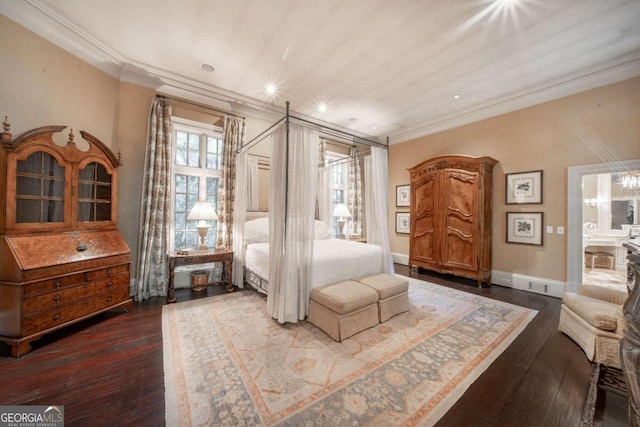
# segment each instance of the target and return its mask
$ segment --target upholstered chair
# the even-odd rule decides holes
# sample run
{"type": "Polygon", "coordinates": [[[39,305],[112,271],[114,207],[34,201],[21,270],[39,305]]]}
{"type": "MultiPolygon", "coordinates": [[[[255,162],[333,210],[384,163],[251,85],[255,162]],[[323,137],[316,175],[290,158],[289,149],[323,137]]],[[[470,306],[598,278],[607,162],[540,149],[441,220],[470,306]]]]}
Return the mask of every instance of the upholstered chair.
{"type": "Polygon", "coordinates": [[[613,367],[620,368],[620,341],[627,323],[623,315],[622,306],[628,295],[627,290],[612,287],[596,285],[582,285],[577,293],[566,292],[563,294],[559,326],[560,330],[574,340],[584,351],[590,361],[613,367]]]}

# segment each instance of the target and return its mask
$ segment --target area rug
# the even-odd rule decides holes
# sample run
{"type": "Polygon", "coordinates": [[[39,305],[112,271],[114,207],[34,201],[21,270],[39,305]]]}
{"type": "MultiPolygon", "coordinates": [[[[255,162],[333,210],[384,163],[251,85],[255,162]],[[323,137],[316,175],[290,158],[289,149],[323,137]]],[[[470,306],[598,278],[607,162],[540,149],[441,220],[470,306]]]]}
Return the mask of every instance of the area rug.
{"type": "Polygon", "coordinates": [[[536,314],[533,310],[409,278],[410,310],[376,326],[338,343],[307,321],[282,325],[267,316],[265,297],[251,290],[163,306],[162,318],[166,415],[166,426],[198,426],[237,425],[255,426],[368,425],[432,425],[445,413],[474,381],[518,335],[536,314]]]}

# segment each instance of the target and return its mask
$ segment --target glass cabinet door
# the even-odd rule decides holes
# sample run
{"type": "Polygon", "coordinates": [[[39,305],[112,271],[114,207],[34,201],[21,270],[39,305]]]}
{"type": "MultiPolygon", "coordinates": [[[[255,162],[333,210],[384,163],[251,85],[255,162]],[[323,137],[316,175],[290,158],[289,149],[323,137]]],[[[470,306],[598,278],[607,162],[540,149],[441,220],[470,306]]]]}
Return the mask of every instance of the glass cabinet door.
{"type": "Polygon", "coordinates": [[[31,154],[24,160],[17,160],[16,185],[16,223],[47,223],[64,222],[64,167],[60,165],[54,157],[45,152],[38,151],[31,154]]]}
{"type": "Polygon", "coordinates": [[[91,162],[84,168],[78,171],[78,222],[97,221],[111,221],[112,197],[112,176],[102,164],[97,162],[91,162]]]}

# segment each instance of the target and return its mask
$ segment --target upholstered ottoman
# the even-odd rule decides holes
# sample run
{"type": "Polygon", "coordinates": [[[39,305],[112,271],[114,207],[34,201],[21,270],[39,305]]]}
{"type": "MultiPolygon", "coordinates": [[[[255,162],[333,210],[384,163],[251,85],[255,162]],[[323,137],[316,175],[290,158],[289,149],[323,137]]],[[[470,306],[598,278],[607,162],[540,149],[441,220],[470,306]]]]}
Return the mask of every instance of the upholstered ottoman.
{"type": "Polygon", "coordinates": [[[359,282],[369,287],[377,292],[379,296],[378,302],[379,320],[381,323],[398,314],[405,312],[409,310],[408,292],[408,282],[396,276],[387,274],[378,274],[355,279],[359,282]]]}
{"type": "Polygon", "coordinates": [[[355,334],[378,324],[378,310],[377,305],[378,293],[369,287],[354,281],[350,280],[334,284],[323,286],[312,290],[307,320],[325,332],[336,341],[341,341],[355,334]]]}

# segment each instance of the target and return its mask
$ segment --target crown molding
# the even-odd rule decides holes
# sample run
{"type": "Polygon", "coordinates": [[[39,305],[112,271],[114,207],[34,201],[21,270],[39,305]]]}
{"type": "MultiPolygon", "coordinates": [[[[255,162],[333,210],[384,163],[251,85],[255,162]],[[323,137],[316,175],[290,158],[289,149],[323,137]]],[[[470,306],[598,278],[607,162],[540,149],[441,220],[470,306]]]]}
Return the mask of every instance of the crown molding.
{"type": "Polygon", "coordinates": [[[390,145],[396,144],[486,119],[543,103],[635,77],[640,76],[640,50],[612,61],[552,80],[547,81],[540,84],[512,94],[450,114],[439,117],[417,127],[390,133],[390,145]]]}

